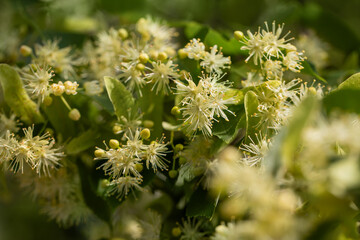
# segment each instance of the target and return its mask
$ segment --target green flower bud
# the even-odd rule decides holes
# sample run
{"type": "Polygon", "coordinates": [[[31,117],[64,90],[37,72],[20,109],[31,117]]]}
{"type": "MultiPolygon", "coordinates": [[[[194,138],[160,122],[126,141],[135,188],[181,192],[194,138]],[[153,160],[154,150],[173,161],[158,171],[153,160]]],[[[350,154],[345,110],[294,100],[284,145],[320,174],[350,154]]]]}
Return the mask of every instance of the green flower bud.
{"type": "Polygon", "coordinates": [[[180,156],[179,160],[179,164],[182,165],[186,163],[187,163],[187,159],[181,156],[180,156]]]}
{"type": "Polygon", "coordinates": [[[135,163],[135,168],[138,172],[142,172],[143,168],[143,165],[141,163],[137,163],[136,165],[135,163]]]}
{"type": "Polygon", "coordinates": [[[140,62],[144,64],[148,62],[149,60],[149,56],[145,53],[141,53],[139,56],[139,58],[140,62]]]}
{"type": "Polygon", "coordinates": [[[180,228],[181,227],[175,227],[173,228],[172,229],[172,235],[175,237],[179,237],[180,236],[182,232],[180,228]]]}
{"type": "Polygon", "coordinates": [[[180,59],[184,59],[188,57],[188,53],[183,49],[179,49],[178,51],[178,55],[180,59]]]}
{"type": "Polygon", "coordinates": [[[112,130],[114,134],[118,134],[122,131],[122,127],[118,125],[114,125],[112,129],[112,130]]]}
{"type": "Polygon", "coordinates": [[[43,102],[45,106],[50,106],[52,104],[53,100],[51,96],[47,96],[45,97],[43,102]]]}
{"type": "Polygon", "coordinates": [[[144,127],[148,128],[152,128],[154,126],[154,122],[150,120],[144,120],[143,123],[144,127]]]}
{"type": "Polygon", "coordinates": [[[243,39],[244,37],[244,36],[243,32],[239,31],[235,31],[234,34],[234,38],[239,41],[243,39]]]}
{"type": "Polygon", "coordinates": [[[176,178],[178,174],[178,171],[176,170],[170,170],[169,173],[169,177],[172,178],[176,178]]]}
{"type": "Polygon", "coordinates": [[[25,45],[22,45],[20,48],[20,52],[22,56],[26,57],[31,55],[32,54],[32,50],[29,46],[25,45]]]}
{"type": "Polygon", "coordinates": [[[175,151],[178,152],[183,150],[184,148],[185,147],[181,144],[177,144],[175,147],[175,151]]]}
{"type": "Polygon", "coordinates": [[[141,63],[139,63],[136,65],[136,69],[140,71],[143,71],[145,69],[145,65],[141,63]]]}
{"type": "Polygon", "coordinates": [[[109,145],[112,149],[116,149],[119,148],[120,144],[118,140],[114,139],[110,139],[109,144],[109,145]]]}
{"type": "Polygon", "coordinates": [[[77,111],[79,110],[75,108],[71,110],[68,115],[70,119],[74,121],[78,121],[81,117],[81,115],[79,111],[77,111]]]}
{"type": "Polygon", "coordinates": [[[158,55],[158,60],[163,61],[167,59],[168,57],[167,53],[165,52],[160,52],[158,55]]]}
{"type": "Polygon", "coordinates": [[[180,110],[178,106],[174,106],[171,110],[171,114],[176,116],[177,115],[181,114],[180,113],[180,110]]]}
{"type": "Polygon", "coordinates": [[[94,152],[95,157],[99,158],[104,156],[105,155],[105,151],[101,149],[96,149],[94,152]]]}
{"type": "Polygon", "coordinates": [[[309,87],[308,90],[311,95],[316,96],[317,94],[317,90],[313,87],[309,87]]]}
{"type": "Polygon", "coordinates": [[[148,128],[144,128],[146,129],[143,129],[140,133],[141,138],[144,139],[148,139],[149,138],[151,134],[150,135],[150,130],[148,128]]]}
{"type": "Polygon", "coordinates": [[[122,28],[121,27],[118,31],[119,36],[123,39],[126,39],[128,36],[128,31],[126,29],[122,28]]]}

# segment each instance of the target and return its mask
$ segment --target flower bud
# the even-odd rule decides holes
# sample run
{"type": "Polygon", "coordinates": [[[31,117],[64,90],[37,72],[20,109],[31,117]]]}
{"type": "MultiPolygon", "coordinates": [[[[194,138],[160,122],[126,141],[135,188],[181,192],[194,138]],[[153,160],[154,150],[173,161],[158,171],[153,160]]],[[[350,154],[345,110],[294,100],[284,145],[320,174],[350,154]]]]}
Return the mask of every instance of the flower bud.
{"type": "Polygon", "coordinates": [[[20,52],[22,56],[26,57],[31,55],[32,54],[32,50],[29,46],[25,45],[22,45],[20,48],[20,52]]]}
{"type": "Polygon", "coordinates": [[[74,121],[78,121],[81,117],[81,115],[79,111],[77,111],[79,110],[75,108],[71,110],[68,115],[70,119],[74,121]]]}
{"type": "Polygon", "coordinates": [[[118,125],[114,125],[112,129],[112,130],[114,134],[118,134],[122,132],[122,127],[118,125]]]}
{"type": "Polygon", "coordinates": [[[182,165],[186,163],[187,163],[187,159],[181,156],[180,156],[179,160],[179,164],[182,165]]]}
{"type": "Polygon", "coordinates": [[[180,114],[180,110],[178,106],[174,106],[171,110],[171,114],[174,115],[179,115],[180,114]]]}
{"type": "Polygon", "coordinates": [[[159,59],[158,58],[159,53],[155,50],[150,50],[149,54],[151,59],[155,60],[159,59]]]}
{"type": "Polygon", "coordinates": [[[178,173],[178,171],[176,170],[170,170],[169,173],[169,177],[172,178],[172,179],[177,177],[178,173]]]}
{"type": "Polygon", "coordinates": [[[50,106],[52,104],[53,100],[51,96],[47,96],[45,97],[43,102],[45,106],[50,106]]]}
{"type": "Polygon", "coordinates": [[[172,47],[167,47],[165,50],[165,52],[168,56],[173,57],[171,56],[175,56],[176,52],[172,47]]]}
{"type": "Polygon", "coordinates": [[[141,63],[139,63],[136,65],[136,69],[140,71],[143,71],[145,69],[145,65],[141,63]]]}
{"type": "Polygon", "coordinates": [[[96,149],[94,152],[95,157],[100,158],[100,157],[104,157],[105,155],[105,151],[101,149],[96,149]]]}
{"type": "Polygon", "coordinates": [[[184,59],[188,57],[188,53],[183,49],[179,49],[178,51],[178,55],[180,59],[184,59]]]}
{"type": "Polygon", "coordinates": [[[145,53],[141,53],[139,56],[139,58],[140,62],[144,64],[148,62],[149,60],[149,56],[145,53]]]}
{"type": "Polygon", "coordinates": [[[179,227],[175,227],[173,228],[172,229],[172,235],[175,237],[179,237],[180,236],[182,232],[180,228],[179,227]]]}
{"type": "Polygon", "coordinates": [[[118,140],[114,139],[110,139],[109,144],[109,145],[112,149],[116,149],[119,148],[120,144],[118,140]]]}
{"type": "Polygon", "coordinates": [[[160,52],[158,55],[158,60],[163,61],[167,59],[168,57],[167,53],[165,52],[160,52]]]}
{"type": "Polygon", "coordinates": [[[244,37],[244,36],[243,32],[239,31],[235,31],[234,34],[234,38],[239,41],[243,39],[244,37]]]}
{"type": "Polygon", "coordinates": [[[143,123],[144,127],[148,128],[152,128],[154,126],[154,122],[150,120],[144,120],[143,123]]]}
{"type": "Polygon", "coordinates": [[[126,29],[122,28],[121,27],[118,31],[118,35],[123,39],[126,39],[128,36],[128,31],[126,29]]]}
{"type": "Polygon", "coordinates": [[[60,80],[57,84],[55,83],[54,82],[51,86],[52,91],[55,96],[61,96],[65,91],[65,87],[64,85],[60,80]]]}
{"type": "Polygon", "coordinates": [[[144,128],[146,129],[143,129],[140,133],[141,138],[144,139],[148,139],[149,138],[151,134],[150,135],[150,130],[148,128],[144,128]]]}
{"type": "Polygon", "coordinates": [[[103,189],[104,188],[108,187],[109,183],[110,183],[108,179],[102,179],[100,183],[100,185],[103,189]]]}
{"type": "Polygon", "coordinates": [[[143,168],[143,165],[141,163],[137,163],[136,165],[135,163],[135,168],[138,172],[142,172],[143,168]]]}
{"type": "Polygon", "coordinates": [[[68,95],[75,95],[77,94],[77,90],[76,92],[78,86],[80,85],[76,83],[78,82],[75,82],[67,81],[64,83],[65,89],[65,93],[68,95]]]}
{"type": "Polygon", "coordinates": [[[181,144],[177,144],[175,147],[175,151],[178,152],[183,150],[184,148],[185,147],[181,144]]]}
{"type": "Polygon", "coordinates": [[[316,96],[317,95],[317,91],[314,87],[310,87],[309,86],[308,91],[311,95],[316,96]]]}

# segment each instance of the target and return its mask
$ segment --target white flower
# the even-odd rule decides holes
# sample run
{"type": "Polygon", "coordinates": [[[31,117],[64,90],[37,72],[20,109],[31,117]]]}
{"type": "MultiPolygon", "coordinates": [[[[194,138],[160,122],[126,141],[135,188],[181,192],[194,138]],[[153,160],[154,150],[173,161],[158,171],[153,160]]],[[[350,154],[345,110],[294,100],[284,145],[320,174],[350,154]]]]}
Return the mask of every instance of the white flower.
{"type": "Polygon", "coordinates": [[[188,58],[198,60],[203,58],[203,57],[206,53],[205,49],[205,45],[199,40],[201,39],[195,39],[195,38],[189,41],[191,42],[187,44],[184,49],[188,56],[188,58]]]}
{"type": "Polygon", "coordinates": [[[204,232],[200,232],[200,229],[199,229],[202,223],[202,221],[201,220],[197,221],[196,220],[194,217],[192,220],[189,217],[187,220],[183,220],[183,224],[181,225],[180,226],[182,233],[180,240],[199,240],[203,237],[204,237],[206,233],[204,232]]]}
{"type": "Polygon", "coordinates": [[[138,70],[134,64],[130,63],[122,63],[121,66],[121,72],[119,75],[119,77],[124,79],[125,83],[127,83],[128,88],[132,91],[136,89],[139,89],[141,96],[141,90],[140,90],[146,83],[146,81],[143,76],[141,71],[138,70]]]}
{"type": "Polygon", "coordinates": [[[200,64],[208,73],[215,72],[219,74],[221,74],[224,68],[230,68],[231,60],[230,62],[230,57],[224,57],[220,50],[219,52],[217,49],[217,45],[214,45],[211,49],[211,53],[207,52],[203,55],[202,60],[200,64]]]}
{"type": "Polygon", "coordinates": [[[261,64],[263,61],[262,57],[265,57],[265,53],[264,50],[266,45],[262,38],[262,36],[258,33],[252,34],[248,29],[247,34],[248,32],[248,37],[244,37],[245,40],[244,43],[246,45],[241,47],[241,50],[247,50],[249,51],[249,55],[246,59],[245,61],[248,62],[252,56],[255,65],[261,64]]]}
{"type": "Polygon", "coordinates": [[[265,154],[267,153],[271,145],[270,139],[266,139],[266,137],[262,137],[260,133],[260,135],[256,134],[256,143],[249,135],[249,138],[251,142],[248,144],[244,144],[239,148],[244,151],[245,156],[242,160],[248,165],[253,166],[262,163],[264,159],[265,154]]]}
{"type": "Polygon", "coordinates": [[[163,143],[163,137],[158,141],[153,141],[145,148],[144,157],[145,161],[146,159],[146,166],[149,170],[149,165],[151,164],[154,171],[157,171],[157,167],[161,170],[166,170],[168,165],[164,162],[168,162],[165,158],[168,148],[167,150],[166,144],[163,143]]]}
{"type": "Polygon", "coordinates": [[[179,74],[175,68],[176,67],[170,59],[166,64],[161,62],[162,61],[152,62],[152,67],[154,68],[146,68],[151,71],[150,73],[146,74],[146,78],[150,84],[150,82],[154,84],[152,88],[152,92],[156,87],[156,93],[157,95],[160,91],[164,94],[168,94],[170,87],[169,88],[170,80],[175,80],[179,78],[179,74]]]}
{"type": "Polygon", "coordinates": [[[37,64],[34,64],[28,68],[32,71],[31,72],[25,71],[21,72],[23,79],[25,83],[25,87],[28,91],[31,94],[32,98],[36,98],[40,101],[38,102],[43,102],[45,97],[47,97],[50,93],[50,86],[49,82],[51,82],[54,75],[53,70],[52,72],[51,67],[45,66],[47,67],[41,67],[37,64]]]}
{"type": "Polygon", "coordinates": [[[291,51],[286,54],[286,55],[283,59],[283,64],[290,70],[294,72],[300,72],[301,69],[303,69],[303,67],[301,64],[301,62],[305,59],[302,57],[302,53],[300,53],[295,51],[291,51]]]}
{"type": "Polygon", "coordinates": [[[78,82],[65,81],[67,82],[64,82],[65,92],[68,95],[76,95],[77,93],[77,87],[80,85],[76,83],[78,82]]]}
{"type": "Polygon", "coordinates": [[[0,137],[4,136],[7,132],[8,131],[12,132],[10,133],[14,133],[18,132],[19,128],[19,126],[18,128],[19,123],[16,119],[15,120],[16,116],[15,114],[11,114],[9,118],[3,113],[0,112],[0,137]]]}
{"type": "Polygon", "coordinates": [[[271,80],[280,79],[281,81],[283,74],[283,70],[282,63],[281,61],[273,60],[275,61],[268,59],[270,60],[265,61],[264,65],[264,69],[266,73],[266,78],[271,80]]]}
{"type": "Polygon", "coordinates": [[[141,179],[135,177],[127,176],[123,176],[125,177],[120,177],[115,179],[110,182],[109,187],[108,194],[110,195],[117,194],[117,198],[121,198],[125,196],[129,193],[130,190],[139,190],[141,191],[142,189],[140,185],[141,183],[141,179]]]}

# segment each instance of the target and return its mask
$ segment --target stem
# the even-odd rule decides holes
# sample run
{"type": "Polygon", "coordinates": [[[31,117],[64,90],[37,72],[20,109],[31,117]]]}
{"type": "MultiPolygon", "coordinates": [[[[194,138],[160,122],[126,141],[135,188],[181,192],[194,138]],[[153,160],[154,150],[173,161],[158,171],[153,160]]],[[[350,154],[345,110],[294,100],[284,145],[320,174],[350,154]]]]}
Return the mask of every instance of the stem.
{"type": "Polygon", "coordinates": [[[64,97],[61,95],[60,97],[65,106],[67,107],[70,112],[72,109],[64,97]]]}

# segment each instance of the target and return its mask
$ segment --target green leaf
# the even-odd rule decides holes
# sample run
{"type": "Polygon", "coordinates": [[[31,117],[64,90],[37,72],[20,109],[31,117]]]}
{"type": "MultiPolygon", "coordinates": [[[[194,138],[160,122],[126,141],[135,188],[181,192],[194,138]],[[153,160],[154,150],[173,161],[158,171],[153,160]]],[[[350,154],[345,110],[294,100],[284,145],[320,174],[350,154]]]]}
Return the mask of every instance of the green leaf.
{"type": "Polygon", "coordinates": [[[357,73],[351,76],[343,82],[338,86],[338,89],[359,89],[360,91],[360,73],[357,73]]]}
{"type": "Polygon", "coordinates": [[[82,133],[77,137],[73,139],[67,144],[66,149],[67,154],[71,154],[70,155],[79,153],[83,151],[89,149],[87,148],[93,147],[96,143],[97,139],[100,135],[98,131],[94,129],[91,129],[87,131],[82,133]]]}
{"type": "Polygon", "coordinates": [[[212,128],[213,134],[214,135],[218,137],[222,140],[227,143],[230,143],[236,136],[238,132],[241,127],[241,120],[244,114],[244,107],[241,103],[240,105],[233,105],[229,106],[229,110],[233,112],[236,115],[234,115],[230,113],[227,114],[229,121],[223,120],[225,119],[220,119],[219,121],[214,123],[212,128]]]}
{"type": "Polygon", "coordinates": [[[43,111],[44,111],[47,118],[55,130],[58,135],[57,137],[60,141],[62,140],[60,139],[65,140],[71,137],[72,137],[75,131],[75,123],[68,116],[69,111],[62,102],[59,97],[53,97],[53,101],[51,105],[49,106],[43,106],[43,111]]]}
{"type": "Polygon", "coordinates": [[[256,126],[258,125],[259,119],[254,116],[254,114],[258,112],[257,108],[259,104],[259,102],[256,94],[252,91],[249,91],[245,94],[244,103],[246,118],[246,135],[247,137],[251,137],[251,139],[256,139],[254,138],[256,131],[256,126]]]}
{"type": "Polygon", "coordinates": [[[303,68],[304,67],[301,71],[301,73],[307,74],[315,78],[320,81],[325,82],[323,83],[327,83],[327,81],[323,78],[316,72],[314,67],[306,60],[305,59],[302,63],[303,68]]]}
{"type": "Polygon", "coordinates": [[[184,31],[185,34],[188,39],[197,38],[201,38],[205,36],[208,30],[209,29],[205,26],[196,22],[191,21],[186,23],[184,31]]]}
{"type": "Polygon", "coordinates": [[[215,30],[214,29],[210,29],[207,34],[204,40],[205,44],[210,47],[214,45],[219,45],[217,46],[222,47],[222,51],[223,53],[228,55],[243,54],[246,52],[242,50],[241,51],[241,47],[245,45],[241,43],[232,37],[230,40],[227,39],[221,34],[215,30]]]}
{"type": "Polygon", "coordinates": [[[360,115],[360,89],[350,89],[346,88],[346,85],[344,85],[343,89],[339,89],[332,92],[326,96],[324,97],[323,102],[324,107],[327,112],[330,112],[336,110],[341,110],[347,112],[359,113],[360,115]]]}
{"type": "Polygon", "coordinates": [[[190,217],[196,217],[201,216],[209,218],[211,218],[213,215],[219,199],[215,199],[210,196],[209,195],[202,187],[198,187],[196,191],[192,194],[186,208],[186,215],[190,217]]]}
{"type": "Polygon", "coordinates": [[[293,158],[297,148],[300,142],[303,130],[318,108],[318,104],[317,100],[315,96],[307,96],[297,108],[294,114],[289,121],[288,125],[282,128],[280,132],[275,138],[273,142],[273,146],[271,147],[270,151],[266,157],[264,164],[266,169],[274,175],[276,175],[277,171],[283,163],[288,170],[293,170],[294,165],[293,158]]]}
{"type": "Polygon", "coordinates": [[[44,120],[37,107],[36,103],[32,101],[26,92],[20,77],[16,70],[10,66],[6,64],[0,64],[0,82],[2,86],[5,101],[7,104],[17,116],[21,118],[21,120],[28,124],[35,123],[39,123],[44,121],[44,120]]]}
{"type": "Polygon", "coordinates": [[[104,78],[105,84],[110,100],[112,103],[115,110],[115,113],[120,120],[121,115],[127,117],[128,115],[128,110],[130,109],[134,109],[135,103],[135,101],[132,95],[120,81],[112,77],[105,76],[104,78]]]}

